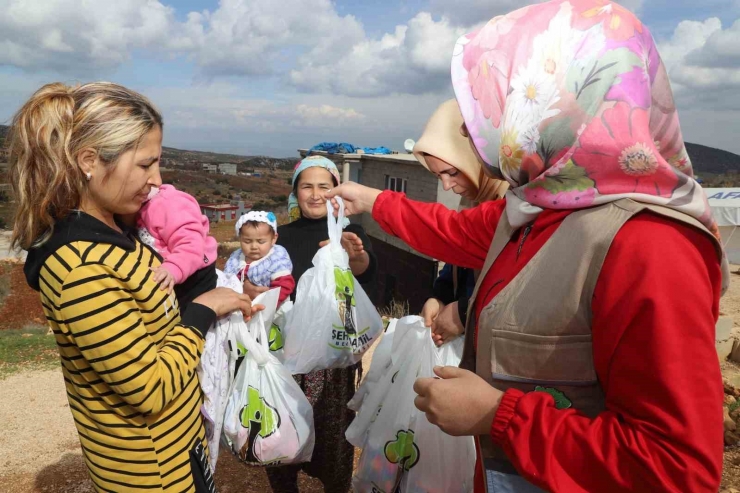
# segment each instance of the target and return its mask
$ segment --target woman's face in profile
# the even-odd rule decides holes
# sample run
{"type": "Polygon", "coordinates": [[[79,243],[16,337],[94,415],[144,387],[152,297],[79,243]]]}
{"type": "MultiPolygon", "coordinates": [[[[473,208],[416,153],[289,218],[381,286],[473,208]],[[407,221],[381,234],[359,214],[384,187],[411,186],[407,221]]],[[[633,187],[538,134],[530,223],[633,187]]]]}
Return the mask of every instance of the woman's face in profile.
{"type": "Polygon", "coordinates": [[[444,190],[451,190],[455,193],[470,199],[475,199],[478,193],[477,189],[473,182],[461,171],[452,165],[441,159],[427,153],[424,159],[430,171],[441,180],[444,190]]]}
{"type": "Polygon", "coordinates": [[[92,177],[88,188],[91,198],[97,207],[116,215],[123,216],[137,213],[148,196],[153,186],[161,186],[161,178],[159,170],[159,162],[161,153],[162,137],[162,130],[157,126],[151,130],[140,139],[137,146],[123,153],[116,162],[109,165],[102,164],[98,161],[91,172],[92,177]]]}

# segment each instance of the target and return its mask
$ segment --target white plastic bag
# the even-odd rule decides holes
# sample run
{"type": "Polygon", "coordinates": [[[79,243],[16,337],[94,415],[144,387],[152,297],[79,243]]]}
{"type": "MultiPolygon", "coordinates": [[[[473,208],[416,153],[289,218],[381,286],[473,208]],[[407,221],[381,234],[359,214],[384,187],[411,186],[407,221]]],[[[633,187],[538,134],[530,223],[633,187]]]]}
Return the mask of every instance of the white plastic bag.
{"type": "Polygon", "coordinates": [[[376,420],[386,400],[387,395],[399,372],[397,367],[390,366],[373,388],[373,392],[367,395],[362,404],[359,411],[348,428],[345,433],[345,437],[349,443],[356,447],[363,448],[366,440],[368,432],[370,428],[376,420]]]}
{"type": "MultiPolygon", "coordinates": [[[[314,445],[313,410],[302,391],[289,372],[269,350],[268,329],[271,325],[279,289],[274,289],[256,298],[253,303],[266,304],[265,316],[258,312],[247,325],[237,328],[234,335],[234,340],[246,349],[246,354],[231,387],[225,413],[223,432],[224,440],[238,458],[252,465],[271,466],[308,462],[311,458],[314,445]],[[271,295],[271,299],[260,299],[264,295],[271,295]]],[[[236,351],[232,351],[232,357],[236,356],[236,351]]]]}
{"type": "Polygon", "coordinates": [[[295,374],[304,374],[316,370],[347,367],[361,361],[362,356],[381,332],[383,327],[380,316],[349,268],[348,255],[341,246],[342,224],[344,217],[344,204],[338,197],[339,207],[338,218],[334,218],[332,204],[327,201],[329,244],[319,249],[312,261],[314,266],[302,275],[297,286],[295,303],[287,318],[285,330],[285,365],[295,374]]]}
{"type": "Polygon", "coordinates": [[[353,490],[359,493],[393,493],[400,490],[405,493],[460,492],[472,492],[475,458],[474,441],[472,437],[451,437],[428,422],[425,415],[414,406],[413,382],[420,377],[432,377],[434,366],[458,366],[462,352],[462,338],[458,338],[438,348],[433,343],[429,328],[424,327],[422,317],[407,317],[398,321],[394,338],[394,354],[401,355],[395,350],[405,350],[405,358],[397,358],[383,377],[384,382],[390,376],[392,382],[381,404],[376,418],[367,431],[362,453],[353,481],[353,490]]]}
{"type": "Polygon", "coordinates": [[[422,333],[417,330],[406,330],[410,327],[418,326],[421,319],[417,316],[408,316],[400,319],[393,319],[388,329],[393,337],[385,339],[388,333],[384,334],[376,350],[381,349],[376,363],[376,353],[373,353],[373,360],[370,368],[382,373],[374,383],[370,383],[357,414],[345,433],[347,441],[356,447],[363,448],[371,425],[375,422],[386,400],[387,394],[401,372],[405,363],[413,365],[415,360],[409,360],[410,355],[417,356],[419,343],[422,333]],[[385,344],[383,348],[379,348],[381,344],[385,344]]]}
{"type": "Polygon", "coordinates": [[[391,363],[391,355],[393,336],[396,327],[397,319],[390,320],[388,325],[374,349],[372,354],[372,358],[370,368],[352,399],[348,402],[347,407],[355,412],[360,411],[365,399],[379,382],[388,367],[391,363]]]}
{"type": "MultiPolygon", "coordinates": [[[[212,473],[215,473],[223,424],[223,419],[230,387],[233,381],[234,369],[234,361],[230,360],[230,351],[228,343],[232,333],[232,327],[244,323],[243,317],[239,311],[220,318],[206,334],[204,348],[197,370],[204,397],[204,401],[201,409],[204,419],[206,432],[210,453],[210,465],[212,473]]],[[[236,277],[217,270],[217,287],[228,287],[242,294],[242,284],[236,277]]]]}

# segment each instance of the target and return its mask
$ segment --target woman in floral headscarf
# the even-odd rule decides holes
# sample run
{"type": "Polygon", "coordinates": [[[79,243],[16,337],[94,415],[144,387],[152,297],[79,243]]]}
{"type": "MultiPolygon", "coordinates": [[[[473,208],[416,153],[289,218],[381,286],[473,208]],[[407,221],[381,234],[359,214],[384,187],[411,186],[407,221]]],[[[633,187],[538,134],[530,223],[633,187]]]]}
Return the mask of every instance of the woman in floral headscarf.
{"type": "Polygon", "coordinates": [[[412,202],[400,194],[345,184],[327,195],[343,197],[351,213],[370,211],[383,228],[425,254],[453,263],[482,270],[470,307],[462,368],[437,368],[438,379],[418,379],[416,404],[433,423],[452,435],[476,435],[479,453],[475,491],[671,491],[716,492],[720,483],[723,451],[722,383],[714,341],[720,294],[726,289],[728,269],[705,196],[695,179],[685,149],[666,71],[647,27],[623,7],[605,0],[557,0],[532,5],[491,21],[480,30],[459,39],[452,62],[453,86],[465,123],[463,128],[490,174],[505,178],[511,186],[504,201],[487,202],[458,214],[439,205],[412,202]]]}
{"type": "MultiPolygon", "coordinates": [[[[316,438],[311,463],[268,468],[267,473],[273,492],[286,493],[298,492],[297,479],[298,472],[302,469],[310,475],[320,479],[327,493],[346,493],[350,488],[355,448],[345,440],[345,432],[356,414],[346,407],[356,389],[355,385],[362,368],[360,363],[347,368],[316,371],[295,377],[313,407],[316,438]]],[[[293,189],[289,201],[289,213],[291,223],[278,227],[279,236],[277,243],[287,250],[293,264],[293,275],[297,283],[306,270],[312,267],[312,260],[318,249],[328,241],[327,214],[325,192],[340,183],[338,170],[332,161],[322,156],[308,156],[297,165],[293,177],[293,189]]],[[[364,289],[369,289],[377,270],[377,262],[369,239],[360,225],[346,224],[342,239],[342,245],[348,253],[351,270],[364,289]]],[[[295,301],[295,290],[291,296],[295,301]]]]}

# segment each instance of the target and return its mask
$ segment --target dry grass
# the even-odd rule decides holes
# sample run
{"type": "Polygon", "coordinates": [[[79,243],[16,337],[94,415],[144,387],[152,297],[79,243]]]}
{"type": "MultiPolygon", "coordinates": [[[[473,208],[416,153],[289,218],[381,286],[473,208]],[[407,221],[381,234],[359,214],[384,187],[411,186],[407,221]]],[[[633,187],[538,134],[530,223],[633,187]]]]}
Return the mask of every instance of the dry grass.
{"type": "Polygon", "coordinates": [[[379,308],[378,311],[381,316],[387,318],[394,318],[399,319],[409,315],[410,308],[408,302],[397,302],[396,300],[392,300],[388,306],[379,308]]]}
{"type": "Polygon", "coordinates": [[[219,222],[210,222],[210,235],[216,239],[218,243],[236,241],[235,228],[236,221],[219,221],[219,222]]]}

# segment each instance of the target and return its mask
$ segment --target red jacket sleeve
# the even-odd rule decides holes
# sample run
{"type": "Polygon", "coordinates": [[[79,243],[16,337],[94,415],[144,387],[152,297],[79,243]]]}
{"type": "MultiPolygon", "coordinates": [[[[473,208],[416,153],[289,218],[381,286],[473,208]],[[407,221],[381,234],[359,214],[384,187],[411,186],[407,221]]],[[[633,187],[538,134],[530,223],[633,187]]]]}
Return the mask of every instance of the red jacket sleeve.
{"type": "Polygon", "coordinates": [[[505,200],[498,200],[485,202],[476,207],[459,212],[453,211],[441,204],[420,202],[407,199],[405,194],[389,191],[385,191],[378,196],[373,209],[373,217],[386,232],[401,239],[414,249],[428,256],[462,267],[480,269],[485,261],[496,227],[505,207],[505,200]]]}
{"type": "Polygon", "coordinates": [[[278,302],[278,307],[291,295],[295,288],[296,283],[292,275],[286,275],[273,279],[270,284],[270,288],[273,289],[279,287],[280,291],[278,302]]]}
{"type": "Polygon", "coordinates": [[[506,391],[492,427],[492,438],[502,445],[518,470],[530,481],[552,492],[717,492],[720,484],[723,455],[722,381],[714,341],[719,302],[721,275],[712,241],[696,229],[649,214],[643,214],[628,222],[618,233],[606,259],[596,287],[593,302],[593,349],[597,374],[605,392],[607,410],[593,420],[573,410],[556,410],[552,397],[544,393],[506,391]]]}

